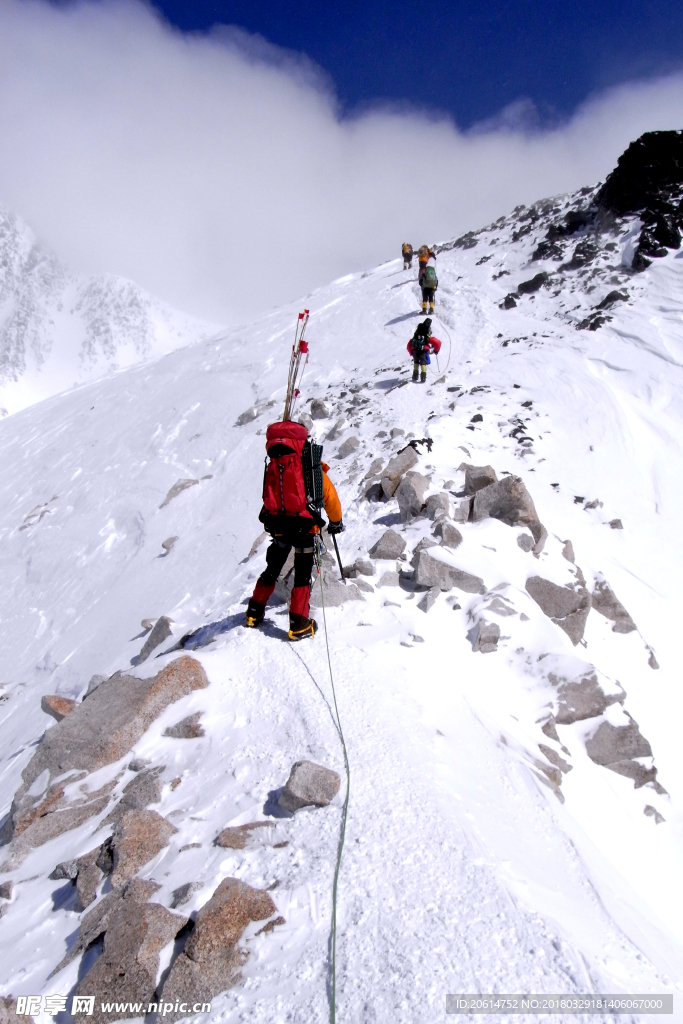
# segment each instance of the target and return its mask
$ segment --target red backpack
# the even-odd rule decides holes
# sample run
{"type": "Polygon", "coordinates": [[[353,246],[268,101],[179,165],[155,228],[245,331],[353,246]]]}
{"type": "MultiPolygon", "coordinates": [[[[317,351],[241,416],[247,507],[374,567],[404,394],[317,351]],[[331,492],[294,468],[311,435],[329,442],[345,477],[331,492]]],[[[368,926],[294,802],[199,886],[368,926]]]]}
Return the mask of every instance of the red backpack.
{"type": "Polygon", "coordinates": [[[321,464],[322,446],[311,443],[306,428],[298,423],[287,421],[269,425],[266,434],[266,447],[269,459],[264,472],[262,522],[271,517],[292,516],[306,517],[309,521],[321,521],[316,512],[322,505],[322,471],[321,464]]]}

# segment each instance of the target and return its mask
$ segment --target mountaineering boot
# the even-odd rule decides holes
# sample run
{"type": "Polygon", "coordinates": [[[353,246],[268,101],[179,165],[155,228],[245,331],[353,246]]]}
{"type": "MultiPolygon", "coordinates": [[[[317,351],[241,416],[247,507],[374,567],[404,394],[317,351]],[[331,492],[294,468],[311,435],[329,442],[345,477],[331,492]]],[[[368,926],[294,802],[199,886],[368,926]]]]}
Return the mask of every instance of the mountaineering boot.
{"type": "Polygon", "coordinates": [[[434,304],[432,301],[429,306],[429,313],[432,314],[434,313],[434,304]]]}
{"type": "Polygon", "coordinates": [[[256,627],[263,621],[266,605],[275,588],[275,584],[266,584],[258,580],[253,593],[248,603],[246,614],[246,625],[249,627],[256,627]]]}
{"type": "Polygon", "coordinates": [[[426,383],[427,377],[426,372],[423,372],[421,375],[420,381],[422,384],[426,383]]]}
{"type": "Polygon", "coordinates": [[[427,303],[426,301],[422,303],[422,313],[425,314],[427,313],[427,303]]]}
{"type": "Polygon", "coordinates": [[[415,365],[412,376],[412,382],[417,382],[418,380],[418,367],[416,363],[415,365]]]}
{"type": "Polygon", "coordinates": [[[253,598],[249,600],[246,613],[246,626],[252,628],[257,627],[263,621],[265,610],[265,606],[253,600],[253,598]]]}
{"type": "Polygon", "coordinates": [[[316,621],[305,616],[294,614],[290,612],[290,628],[288,632],[289,640],[295,642],[314,636],[317,630],[317,625],[316,621]]]}

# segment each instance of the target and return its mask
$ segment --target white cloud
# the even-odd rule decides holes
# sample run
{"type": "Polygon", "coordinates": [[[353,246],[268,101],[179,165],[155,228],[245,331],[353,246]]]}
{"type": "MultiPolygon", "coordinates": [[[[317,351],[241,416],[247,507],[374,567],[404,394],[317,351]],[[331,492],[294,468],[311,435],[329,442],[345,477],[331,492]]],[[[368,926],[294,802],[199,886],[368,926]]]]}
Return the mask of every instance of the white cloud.
{"type": "Polygon", "coordinates": [[[485,224],[519,203],[589,184],[605,176],[629,141],[646,130],[683,125],[683,75],[613,88],[587,101],[568,123],[549,131],[529,130],[534,118],[523,101],[473,132],[461,133],[450,121],[412,112],[376,109],[354,119],[340,120],[330,82],[310,61],[238,30],[223,30],[208,36],[184,35],[169,28],[147,7],[133,0],[54,7],[41,0],[0,0],[0,202],[21,214],[62,258],[76,268],[127,275],[176,306],[215,320],[231,321],[306,293],[334,277],[395,257],[403,240],[434,242],[485,224]]]}

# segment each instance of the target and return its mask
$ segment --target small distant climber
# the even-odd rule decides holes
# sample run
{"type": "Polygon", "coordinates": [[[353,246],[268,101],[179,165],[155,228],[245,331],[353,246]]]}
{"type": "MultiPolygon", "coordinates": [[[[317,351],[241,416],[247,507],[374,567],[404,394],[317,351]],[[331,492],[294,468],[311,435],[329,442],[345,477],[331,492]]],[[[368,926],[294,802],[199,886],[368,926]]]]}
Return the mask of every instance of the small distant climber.
{"type": "Polygon", "coordinates": [[[422,285],[422,280],[424,272],[430,259],[436,260],[436,255],[434,249],[426,245],[422,245],[418,250],[418,263],[419,267],[418,274],[418,284],[422,285]]]}
{"type": "Polygon", "coordinates": [[[299,423],[286,421],[268,425],[266,436],[266,448],[269,461],[264,474],[263,505],[259,518],[272,539],[266,554],[266,568],[259,577],[246,611],[246,626],[257,627],[263,620],[266,606],[292,548],[294,548],[294,584],[290,599],[288,636],[292,642],[315,636],[317,622],[309,616],[312,568],[314,561],[314,537],[325,524],[319,512],[323,506],[329,519],[327,530],[331,535],[344,531],[341,505],[336,491],[327,474],[329,467],[321,461],[322,447],[311,442],[306,428],[299,423]]]}
{"type": "Polygon", "coordinates": [[[421,273],[420,283],[422,295],[422,310],[423,314],[427,312],[427,306],[429,303],[429,313],[434,313],[434,308],[435,294],[438,287],[438,278],[436,272],[435,259],[431,256],[421,273]]]}
{"type": "Polygon", "coordinates": [[[402,245],[402,253],[404,265],[403,270],[410,269],[412,265],[412,261],[414,253],[412,245],[404,242],[402,245]]]}
{"type": "Polygon", "coordinates": [[[413,369],[412,382],[417,382],[419,377],[421,383],[426,383],[427,372],[426,368],[430,361],[430,354],[438,354],[442,344],[440,340],[431,334],[432,319],[426,318],[416,329],[414,335],[408,344],[407,349],[413,360],[413,369]]]}

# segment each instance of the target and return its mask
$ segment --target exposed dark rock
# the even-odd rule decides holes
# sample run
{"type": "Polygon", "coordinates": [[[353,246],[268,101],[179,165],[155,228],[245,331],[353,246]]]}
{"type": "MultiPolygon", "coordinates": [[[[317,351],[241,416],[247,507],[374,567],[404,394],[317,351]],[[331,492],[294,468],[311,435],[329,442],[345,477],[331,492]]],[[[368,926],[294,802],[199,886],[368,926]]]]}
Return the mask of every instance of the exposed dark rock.
{"type": "Polygon", "coordinates": [[[215,845],[223,848],[236,849],[244,849],[248,844],[251,834],[256,830],[264,828],[274,828],[273,821],[260,821],[245,824],[240,826],[227,827],[221,831],[214,841],[215,845]]]}
{"type": "Polygon", "coordinates": [[[169,490],[164,500],[158,508],[162,509],[167,506],[171,501],[185,490],[195,485],[199,485],[199,480],[193,478],[179,479],[169,490]]]}
{"type": "Polygon", "coordinates": [[[523,482],[519,477],[511,475],[476,492],[472,512],[472,521],[477,522],[489,517],[497,519],[510,526],[527,526],[531,532],[535,540],[534,553],[539,555],[548,534],[539,519],[532,499],[523,482]]]}
{"type": "Polygon", "coordinates": [[[153,1000],[161,950],[174,939],[187,922],[186,918],[176,915],[157,903],[140,903],[125,899],[119,901],[108,917],[102,954],[78,984],[75,995],[95,995],[94,1012],[90,1015],[83,1013],[75,1015],[75,1024],[100,1024],[121,1019],[122,1013],[117,1010],[106,1012],[102,1010],[102,1002],[140,1002],[146,1004],[153,1000]]]}
{"type": "Polygon", "coordinates": [[[515,308],[517,304],[516,298],[514,293],[508,293],[500,304],[500,307],[507,310],[508,309],[515,308]]]}
{"type": "Polygon", "coordinates": [[[371,484],[366,490],[364,494],[364,499],[372,503],[384,500],[384,492],[381,483],[377,482],[371,484]]]}
{"type": "Polygon", "coordinates": [[[75,882],[81,909],[85,909],[96,899],[97,889],[104,875],[97,864],[100,853],[99,847],[76,859],[59,863],[48,877],[55,880],[64,878],[75,882]]]}
{"type": "Polygon", "coordinates": [[[475,232],[471,231],[462,236],[452,243],[452,248],[459,248],[466,250],[475,247],[477,244],[477,240],[475,232]]]}
{"type": "Polygon", "coordinates": [[[595,198],[597,205],[621,215],[625,215],[648,209],[661,209],[663,203],[667,209],[671,192],[683,185],[683,131],[654,131],[645,133],[632,143],[618,159],[616,168],[607,178],[595,198]]]}
{"type": "Polygon", "coordinates": [[[184,718],[176,724],[165,729],[163,735],[167,737],[185,739],[199,738],[205,736],[205,731],[202,725],[200,724],[201,712],[196,712],[184,718]]]}
{"type": "Polygon", "coordinates": [[[281,791],[278,801],[279,806],[292,813],[306,806],[326,807],[339,791],[341,779],[338,773],[325,767],[306,760],[295,762],[291,769],[289,779],[281,791]]]}
{"type": "Polygon", "coordinates": [[[567,263],[561,266],[560,270],[575,270],[586,266],[594,260],[599,252],[597,245],[587,239],[583,239],[575,248],[571,258],[567,263]]]}
{"type": "Polygon", "coordinates": [[[473,495],[478,491],[491,484],[496,483],[498,479],[494,469],[490,465],[484,466],[476,466],[469,464],[461,463],[459,470],[465,470],[465,491],[466,495],[473,495]]]}
{"type": "Polygon", "coordinates": [[[486,592],[483,580],[454,566],[449,562],[440,558],[437,553],[443,550],[439,547],[420,550],[414,559],[415,571],[415,581],[417,585],[430,588],[437,587],[444,591],[450,590],[454,587],[469,593],[482,594],[486,592]]]}
{"type": "MultiPolygon", "coordinates": [[[[64,797],[64,774],[74,770],[84,776],[118,760],[138,741],[152,722],[167,706],[197,689],[208,686],[208,680],[199,662],[186,655],[172,662],[154,677],[145,679],[117,673],[103,683],[67,717],[46,732],[42,742],[22,773],[22,784],[15,796],[10,813],[11,835],[20,838],[23,851],[77,826],[106,807],[115,779],[94,793],[83,791],[83,797],[67,803],[64,797]],[[45,778],[45,787],[39,795],[29,793],[39,776],[45,778]]],[[[79,778],[73,775],[67,780],[70,785],[79,778]]]]}
{"type": "Polygon", "coordinates": [[[463,538],[461,533],[453,523],[446,519],[439,520],[435,527],[434,533],[441,538],[440,544],[453,550],[457,549],[462,542],[463,538]]]}
{"type": "Polygon", "coordinates": [[[595,308],[599,310],[606,309],[612,307],[616,302],[625,301],[629,299],[628,293],[615,290],[609,292],[605,297],[595,308]]]}
{"type": "Polygon", "coordinates": [[[585,587],[578,586],[574,588],[566,586],[559,586],[539,576],[532,576],[526,580],[526,590],[547,616],[565,631],[575,646],[582,639],[586,621],[591,605],[591,597],[585,587]]]}
{"type": "MultiPolygon", "coordinates": [[[[236,945],[250,922],[266,920],[277,911],[269,894],[254,888],[235,878],[227,878],[222,881],[209,901],[198,912],[194,928],[182,952],[175,961],[164,984],[161,997],[165,1003],[211,1003],[213,998],[230,987],[237,981],[246,956],[236,945]]],[[[184,1015],[174,1010],[164,1016],[165,1021],[173,1022],[184,1015]]]]}
{"type": "Polygon", "coordinates": [[[10,880],[6,880],[0,884],[0,899],[7,900],[11,900],[12,895],[14,886],[14,882],[10,880]]]}
{"type": "Polygon", "coordinates": [[[337,457],[340,459],[345,459],[360,447],[360,440],[355,436],[351,436],[344,441],[340,446],[337,453],[337,457]]]}
{"type": "Polygon", "coordinates": [[[497,644],[500,637],[500,627],[495,623],[489,623],[481,619],[476,625],[472,638],[472,652],[491,653],[497,650],[497,644]]]}
{"type": "Polygon", "coordinates": [[[139,654],[131,660],[131,664],[138,665],[146,661],[154,649],[166,640],[172,633],[171,624],[172,620],[166,616],[161,616],[156,622],[148,636],[139,654]]]}
{"type": "Polygon", "coordinates": [[[114,822],[127,810],[142,810],[150,804],[160,802],[162,793],[162,787],[159,777],[164,772],[164,765],[140,771],[124,788],[121,799],[114,809],[107,817],[107,822],[114,822]]]}
{"type": "Polygon", "coordinates": [[[589,671],[579,679],[569,680],[551,672],[548,677],[551,684],[557,688],[558,708],[553,721],[561,725],[566,725],[600,716],[613,704],[623,702],[626,695],[622,688],[614,694],[605,694],[598,681],[596,673],[589,671]]]}
{"type": "Polygon", "coordinates": [[[415,450],[411,447],[407,447],[398,455],[391,459],[381,476],[381,483],[384,494],[387,498],[392,497],[397,489],[403,475],[415,466],[418,461],[418,456],[415,450]]]}
{"type": "Polygon", "coordinates": [[[311,418],[315,420],[328,418],[330,415],[330,411],[326,403],[322,400],[318,399],[314,399],[311,404],[310,411],[311,418]]]}
{"type": "Polygon", "coordinates": [[[551,241],[573,235],[592,224],[594,217],[594,212],[588,209],[582,209],[578,210],[571,210],[564,215],[564,223],[551,225],[547,232],[547,238],[551,241]]]}
{"type": "Polygon", "coordinates": [[[603,577],[598,577],[592,596],[592,606],[601,614],[615,623],[611,631],[618,633],[628,633],[636,630],[636,625],[623,605],[618,599],[603,577]]]}
{"type": "Polygon", "coordinates": [[[155,811],[147,810],[131,810],[124,813],[115,825],[112,837],[113,859],[113,869],[111,877],[112,887],[118,887],[133,877],[141,867],[158,854],[168,843],[177,830],[173,825],[155,811]]]}
{"type": "Polygon", "coordinates": [[[629,722],[623,726],[615,726],[608,722],[602,722],[593,735],[586,739],[586,749],[589,756],[595,763],[634,780],[634,788],[639,788],[648,783],[653,783],[658,791],[663,792],[662,787],[656,781],[657,770],[653,766],[648,768],[638,762],[635,758],[652,758],[652,750],[648,741],[642,736],[637,722],[624,712],[629,722]]]}
{"type": "Polygon", "coordinates": [[[531,294],[537,291],[546,284],[549,278],[548,272],[542,271],[530,279],[519,284],[517,290],[520,295],[531,294]]]}
{"type": "Polygon", "coordinates": [[[396,559],[402,554],[406,546],[406,541],[402,536],[392,529],[388,529],[370,549],[369,554],[372,558],[379,559],[396,559]]]}
{"type": "Polygon", "coordinates": [[[623,524],[620,518],[616,518],[608,522],[611,529],[623,529],[623,524]]]}
{"type": "Polygon", "coordinates": [[[395,493],[402,521],[406,523],[419,516],[425,503],[425,496],[429,486],[429,479],[418,472],[408,472],[401,481],[395,493]]]}
{"type": "Polygon", "coordinates": [[[46,695],[41,698],[41,710],[52,717],[58,722],[71,713],[76,706],[75,700],[56,695],[46,695]]]}
{"type": "Polygon", "coordinates": [[[199,891],[202,887],[201,883],[195,881],[186,883],[173,890],[172,897],[171,909],[175,909],[186,904],[195,892],[199,891]]]}
{"type": "Polygon", "coordinates": [[[563,258],[564,252],[561,246],[554,240],[546,238],[540,242],[531,257],[532,262],[541,260],[552,259],[558,261],[563,258]]]}

